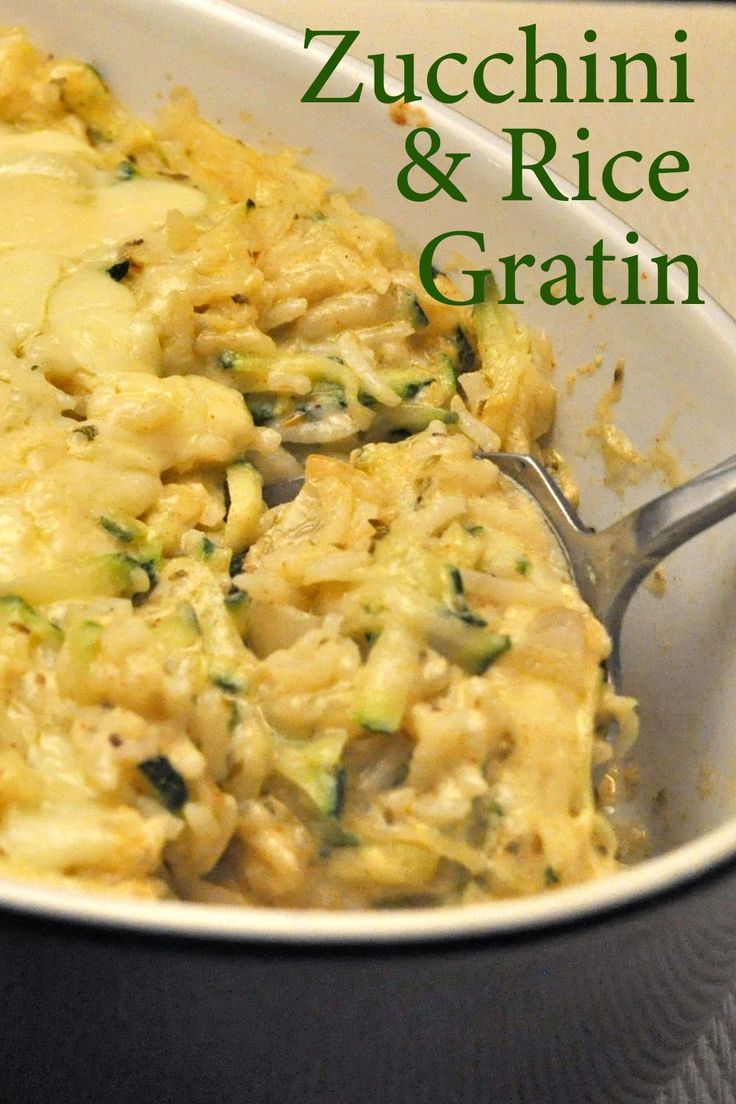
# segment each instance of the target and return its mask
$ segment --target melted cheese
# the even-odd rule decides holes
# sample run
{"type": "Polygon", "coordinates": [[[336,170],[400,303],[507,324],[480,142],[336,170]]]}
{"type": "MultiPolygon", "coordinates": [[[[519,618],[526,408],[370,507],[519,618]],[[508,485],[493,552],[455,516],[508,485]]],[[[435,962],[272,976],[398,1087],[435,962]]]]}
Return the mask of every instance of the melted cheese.
{"type": "MultiPolygon", "coordinates": [[[[68,370],[93,372],[155,369],[160,355],[153,325],[139,314],[130,291],[112,281],[105,270],[128,240],[139,239],[164,223],[172,210],[191,216],[203,210],[207,197],[196,187],[160,177],[150,178],[135,175],[128,179],[95,165],[95,152],[88,143],[70,134],[44,129],[22,133],[4,127],[0,132],[0,338],[17,354],[27,349],[31,355],[61,353],[68,370]]],[[[61,380],[68,378],[60,363],[57,367],[61,380]]]]}
{"type": "Polygon", "coordinates": [[[109,548],[110,540],[98,523],[101,513],[135,519],[155,502],[161,490],[160,474],[169,468],[232,459],[248,444],[251,421],[238,396],[206,380],[153,380],[144,387],[126,378],[131,373],[158,373],[160,351],[155,327],[129,290],[106,271],[128,239],[139,239],[164,223],[172,211],[194,216],[204,208],[208,197],[194,186],[160,177],[121,179],[120,172],[103,169],[90,143],[65,132],[43,129],[22,133],[4,126],[0,132],[0,340],[11,354],[0,374],[5,447],[0,478],[0,589],[7,592],[30,564],[47,569],[109,548]],[[87,415],[105,422],[109,393],[114,408],[107,425],[93,425],[94,440],[76,432],[77,423],[68,419],[75,404],[64,391],[88,394],[87,415]],[[96,385],[96,379],[112,375],[119,381],[110,391],[96,385]],[[182,433],[181,418],[190,418],[189,427],[182,433]],[[40,362],[46,376],[34,375],[40,362]]]}
{"type": "Polygon", "coordinates": [[[0,133],[0,250],[21,246],[37,248],[68,263],[95,249],[114,250],[128,240],[142,236],[165,221],[170,211],[177,210],[189,215],[199,213],[205,206],[207,196],[191,185],[158,177],[151,179],[139,176],[120,179],[120,173],[105,171],[94,166],[94,150],[87,144],[58,132],[40,130],[21,135],[0,133]]]}

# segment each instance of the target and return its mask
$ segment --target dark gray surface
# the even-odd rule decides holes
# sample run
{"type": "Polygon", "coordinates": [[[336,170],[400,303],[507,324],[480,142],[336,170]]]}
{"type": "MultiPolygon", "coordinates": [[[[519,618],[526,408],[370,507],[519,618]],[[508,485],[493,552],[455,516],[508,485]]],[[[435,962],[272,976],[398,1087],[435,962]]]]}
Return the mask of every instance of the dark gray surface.
{"type": "Polygon", "coordinates": [[[702,878],[630,908],[553,928],[448,942],[345,945],[197,939],[64,922],[0,908],[0,1104],[397,1104],[655,1104],[696,1104],[726,1104],[733,1099],[732,1055],[736,1054],[736,1001],[723,1002],[736,976],[736,861],[702,878]],[[668,1097],[659,1090],[676,1078],[668,1097]]]}
{"type": "Polygon", "coordinates": [[[679,1074],[665,1091],[657,1095],[656,1104],[736,1104],[736,999],[733,994],[729,994],[718,1013],[705,1030],[692,1054],[684,1063],[679,1074]]]}

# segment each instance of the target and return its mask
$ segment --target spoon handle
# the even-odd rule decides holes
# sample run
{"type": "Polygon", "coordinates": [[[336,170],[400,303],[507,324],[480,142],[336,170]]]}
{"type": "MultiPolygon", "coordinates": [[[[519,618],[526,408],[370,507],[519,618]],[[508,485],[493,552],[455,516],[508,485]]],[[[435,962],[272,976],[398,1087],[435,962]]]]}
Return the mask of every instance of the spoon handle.
{"type": "Polygon", "coordinates": [[[598,582],[607,591],[609,610],[604,619],[609,630],[618,630],[625,609],[638,584],[665,557],[691,538],[736,512],[736,455],[638,508],[595,536],[598,582]]]}
{"type": "Polygon", "coordinates": [[[709,470],[637,508],[605,531],[612,540],[619,534],[630,534],[634,542],[632,552],[641,563],[643,571],[648,572],[663,558],[694,536],[736,512],[736,456],[732,456],[709,470]]]}

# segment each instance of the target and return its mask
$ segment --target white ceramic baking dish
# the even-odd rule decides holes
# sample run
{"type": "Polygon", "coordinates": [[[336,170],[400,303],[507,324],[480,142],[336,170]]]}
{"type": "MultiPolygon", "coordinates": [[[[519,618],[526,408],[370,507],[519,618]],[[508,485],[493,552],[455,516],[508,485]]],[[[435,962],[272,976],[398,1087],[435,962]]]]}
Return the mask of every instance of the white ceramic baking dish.
{"type": "MultiPolygon", "coordinates": [[[[139,1060],[158,1078],[187,1076],[190,1100],[206,1099],[197,1068],[230,1099],[247,1082],[247,1101],[393,1100],[647,1100],[681,1054],[726,984],[736,955],[736,925],[727,920],[736,890],[736,711],[735,524],[728,521],[671,557],[665,598],[641,592],[627,617],[623,657],[626,689],[641,698],[640,785],[630,811],[651,821],[654,857],[613,878],[536,897],[459,909],[329,914],[122,901],[6,882],[0,884],[3,942],[0,996],[12,1019],[0,1051],[28,1100],[45,1100],[37,1056],[59,1045],[70,1016],[55,1012],[42,1030],[32,1009],[52,979],[64,1007],[72,1000],[76,1056],[56,1071],[58,1100],[127,1100],[113,1084],[142,1085],[139,1060]],[[77,1079],[94,1054],[111,1090],[97,1097],[77,1079]],[[127,1024],[129,1051],[119,1054],[111,1040],[127,1024]]],[[[215,0],[108,0],[97,6],[55,0],[0,0],[0,22],[25,24],[38,44],[93,61],[128,105],[150,115],[172,84],[184,83],[195,92],[204,113],[251,141],[301,147],[307,161],[346,188],[361,188],[363,205],[400,227],[404,241],[418,250],[436,233],[459,228],[485,232],[489,255],[567,253],[581,262],[599,238],[616,257],[632,253],[623,224],[596,204],[555,202],[537,190],[533,203],[503,203],[510,166],[508,145],[444,107],[423,104],[444,149],[471,152],[461,177],[469,201],[461,209],[446,197],[418,205],[402,198],[396,186],[407,133],[368,95],[358,104],[302,104],[301,99],[325,55],[315,44],[305,51],[302,36],[215,0]]],[[[627,382],[616,420],[645,451],[665,425],[684,470],[693,473],[733,453],[733,416],[736,409],[736,325],[706,295],[703,306],[544,306],[535,298],[535,279],[521,278],[526,305],[518,311],[550,334],[560,363],[561,392],[566,372],[604,353],[604,366],[561,401],[557,437],[582,482],[582,515],[597,526],[660,490],[655,480],[635,486],[622,500],[603,487],[601,460],[583,434],[618,359],[624,359],[627,382]]],[[[349,91],[367,73],[353,61],[332,78],[349,91]]],[[[325,4],[326,24],[340,26],[339,9],[325,4]]],[[[608,287],[623,295],[620,270],[613,271],[608,287]]],[[[640,242],[641,269],[656,250],[640,242]]]]}

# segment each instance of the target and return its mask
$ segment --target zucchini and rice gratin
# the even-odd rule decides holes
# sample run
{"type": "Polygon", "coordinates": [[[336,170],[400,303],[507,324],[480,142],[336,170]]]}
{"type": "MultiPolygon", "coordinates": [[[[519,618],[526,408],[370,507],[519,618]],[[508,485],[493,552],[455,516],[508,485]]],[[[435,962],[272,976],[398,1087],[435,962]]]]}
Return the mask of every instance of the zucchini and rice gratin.
{"type": "Polygon", "coordinates": [[[121,893],[230,903],[339,908],[458,903],[531,893],[608,873],[618,866],[615,832],[595,796],[591,771],[611,753],[603,735],[613,715],[629,737],[635,726],[631,701],[616,697],[601,675],[609,640],[570,582],[562,557],[532,501],[477,450],[538,451],[554,412],[550,352],[493,297],[473,312],[430,300],[388,226],[357,211],[286,151],[266,157],[201,120],[188,93],[177,91],[153,128],[122,110],[92,66],[39,54],[18,29],[0,42],[0,875],[121,893]],[[305,471],[305,487],[293,503],[268,510],[262,486],[305,471]]]}

